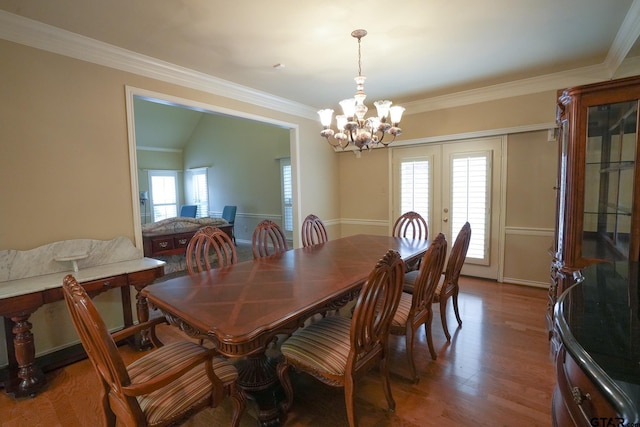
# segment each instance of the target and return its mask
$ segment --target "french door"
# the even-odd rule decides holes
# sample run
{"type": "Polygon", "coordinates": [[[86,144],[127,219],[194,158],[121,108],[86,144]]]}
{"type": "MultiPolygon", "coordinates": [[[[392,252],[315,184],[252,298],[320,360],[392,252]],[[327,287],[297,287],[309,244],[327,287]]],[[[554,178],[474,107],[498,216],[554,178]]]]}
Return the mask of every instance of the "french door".
{"type": "Polygon", "coordinates": [[[441,231],[448,237],[449,251],[459,231],[467,220],[471,223],[472,234],[463,274],[493,279],[498,279],[500,268],[500,212],[502,188],[502,168],[501,164],[503,137],[488,138],[404,147],[392,148],[393,182],[393,207],[392,218],[396,218],[404,212],[411,210],[418,212],[428,221],[430,239],[441,231]]]}

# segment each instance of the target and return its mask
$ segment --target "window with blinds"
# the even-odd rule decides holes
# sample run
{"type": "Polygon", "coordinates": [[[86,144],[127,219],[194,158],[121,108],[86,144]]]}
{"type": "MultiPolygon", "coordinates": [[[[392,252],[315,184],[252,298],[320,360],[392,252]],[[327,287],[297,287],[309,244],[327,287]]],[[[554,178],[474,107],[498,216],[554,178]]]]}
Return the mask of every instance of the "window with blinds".
{"type": "Polygon", "coordinates": [[[283,205],[283,225],[284,231],[291,232],[293,231],[293,198],[292,175],[290,159],[282,159],[281,162],[282,189],[283,205]]]}
{"type": "Polygon", "coordinates": [[[203,170],[194,171],[192,175],[192,195],[194,203],[197,205],[197,217],[200,218],[209,216],[208,189],[207,169],[201,169],[203,170]]]}
{"type": "Polygon", "coordinates": [[[426,158],[424,159],[403,160],[400,165],[400,210],[399,215],[409,211],[415,211],[424,217],[430,227],[431,223],[430,206],[430,188],[431,184],[430,169],[430,159],[426,158]]]}
{"type": "Polygon", "coordinates": [[[489,223],[490,193],[489,188],[490,166],[490,152],[483,152],[479,153],[464,153],[452,155],[451,192],[451,230],[456,233],[468,220],[472,227],[472,234],[466,258],[472,258],[488,262],[489,223]]]}
{"type": "Polygon", "coordinates": [[[153,216],[152,221],[156,222],[160,220],[177,216],[177,202],[178,198],[177,183],[177,172],[173,171],[148,171],[150,190],[150,199],[151,211],[153,216]]]}

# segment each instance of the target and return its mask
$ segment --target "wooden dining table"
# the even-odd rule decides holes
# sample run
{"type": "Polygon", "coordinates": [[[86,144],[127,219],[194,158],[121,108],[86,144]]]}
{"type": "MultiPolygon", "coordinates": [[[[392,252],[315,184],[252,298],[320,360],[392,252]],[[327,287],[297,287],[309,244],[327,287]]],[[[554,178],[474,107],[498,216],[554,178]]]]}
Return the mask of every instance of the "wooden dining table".
{"type": "Polygon", "coordinates": [[[428,248],[430,241],[377,235],[353,235],[310,247],[291,250],[283,253],[196,274],[177,277],[146,287],[140,294],[148,299],[150,307],[160,309],[169,322],[193,337],[209,339],[222,355],[232,358],[239,358],[239,385],[258,406],[258,418],[262,426],[279,425],[286,414],[281,414],[279,400],[282,396],[275,371],[277,358],[267,356],[269,347],[279,335],[292,333],[313,315],[342,307],[355,298],[378,260],[390,249],[397,250],[406,263],[420,258],[428,248]]]}

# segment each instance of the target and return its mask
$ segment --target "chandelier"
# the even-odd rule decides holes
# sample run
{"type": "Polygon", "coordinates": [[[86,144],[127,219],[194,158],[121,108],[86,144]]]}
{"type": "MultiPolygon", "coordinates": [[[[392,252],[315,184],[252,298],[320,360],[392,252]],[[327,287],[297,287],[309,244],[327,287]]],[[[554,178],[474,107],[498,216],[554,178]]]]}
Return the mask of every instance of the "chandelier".
{"type": "Polygon", "coordinates": [[[358,75],[355,79],[356,85],[356,93],[354,97],[339,102],[344,114],[336,116],[336,126],[339,132],[335,132],[331,128],[332,117],[334,110],[330,109],[325,109],[318,111],[323,129],[321,133],[333,147],[345,149],[350,143],[361,151],[365,148],[370,149],[377,146],[386,146],[394,141],[397,136],[401,134],[401,130],[398,126],[405,108],[400,106],[391,106],[392,102],[388,100],[382,100],[374,102],[377,112],[377,117],[364,118],[368,110],[364,102],[366,95],[364,91],[364,84],[366,77],[362,75],[361,66],[361,39],[368,33],[363,28],[352,31],[351,36],[358,39],[358,75]],[[392,140],[383,140],[386,134],[391,136],[392,140]]]}

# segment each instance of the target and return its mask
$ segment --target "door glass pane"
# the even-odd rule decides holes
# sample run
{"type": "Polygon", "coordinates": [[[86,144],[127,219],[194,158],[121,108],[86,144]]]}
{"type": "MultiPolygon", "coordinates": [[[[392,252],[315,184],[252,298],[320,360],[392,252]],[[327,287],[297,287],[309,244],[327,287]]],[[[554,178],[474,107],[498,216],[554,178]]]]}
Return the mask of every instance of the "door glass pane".
{"type": "Polygon", "coordinates": [[[430,213],[429,209],[430,205],[430,160],[411,160],[409,161],[402,161],[400,165],[400,214],[410,211],[418,212],[430,224],[430,213]]]}
{"type": "Polygon", "coordinates": [[[489,241],[489,232],[488,209],[490,205],[489,179],[490,153],[465,153],[452,156],[451,195],[451,209],[450,216],[452,233],[457,233],[467,220],[471,225],[472,233],[466,259],[477,259],[488,263],[489,241]]]}
{"type": "Polygon", "coordinates": [[[629,254],[629,237],[631,229],[631,219],[635,170],[637,118],[637,101],[594,106],[588,108],[588,127],[587,131],[583,228],[582,256],[586,258],[595,258],[612,260],[627,259],[629,254]]]}

